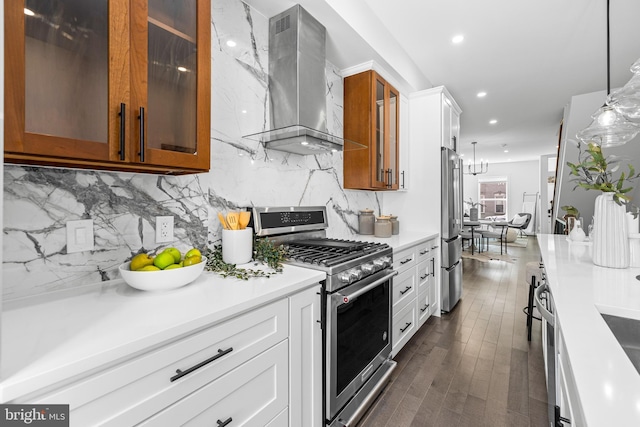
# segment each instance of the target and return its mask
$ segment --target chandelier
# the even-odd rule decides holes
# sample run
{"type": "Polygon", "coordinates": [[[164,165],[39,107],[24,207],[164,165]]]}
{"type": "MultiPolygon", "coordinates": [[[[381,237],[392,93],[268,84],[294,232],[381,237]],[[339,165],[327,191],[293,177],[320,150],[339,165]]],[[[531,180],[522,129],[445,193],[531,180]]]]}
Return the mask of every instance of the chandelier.
{"type": "Polygon", "coordinates": [[[482,174],[488,172],[488,162],[484,162],[481,158],[479,165],[476,161],[476,147],[477,141],[470,142],[473,146],[473,163],[470,162],[468,165],[468,172],[465,172],[465,174],[474,175],[482,174]]]}
{"type": "Polygon", "coordinates": [[[623,88],[612,93],[610,91],[610,58],[609,25],[609,0],[607,0],[607,102],[591,116],[593,120],[588,127],[578,132],[575,136],[585,143],[594,142],[603,147],[610,147],[622,145],[634,138],[640,131],[640,59],[630,69],[635,75],[623,88]]]}

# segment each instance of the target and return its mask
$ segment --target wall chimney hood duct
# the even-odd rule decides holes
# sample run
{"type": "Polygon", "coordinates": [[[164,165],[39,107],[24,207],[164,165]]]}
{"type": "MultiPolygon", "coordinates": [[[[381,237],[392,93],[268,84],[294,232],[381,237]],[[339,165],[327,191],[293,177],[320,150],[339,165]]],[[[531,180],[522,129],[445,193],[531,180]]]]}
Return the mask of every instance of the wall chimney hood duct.
{"type": "MultiPolygon", "coordinates": [[[[269,70],[270,118],[271,130],[246,136],[245,138],[261,141],[266,148],[289,152],[303,155],[342,151],[344,144],[343,138],[327,134],[326,94],[327,86],[325,74],[326,60],[325,48],[326,44],[326,28],[298,4],[269,19],[269,70]]],[[[350,148],[360,144],[349,143],[350,148]]]]}

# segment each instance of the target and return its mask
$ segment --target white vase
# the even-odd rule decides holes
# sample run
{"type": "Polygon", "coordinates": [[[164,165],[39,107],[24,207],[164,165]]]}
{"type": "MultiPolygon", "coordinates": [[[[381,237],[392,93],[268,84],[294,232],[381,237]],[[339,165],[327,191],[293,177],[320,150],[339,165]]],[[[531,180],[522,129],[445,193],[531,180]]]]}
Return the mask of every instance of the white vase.
{"type": "Polygon", "coordinates": [[[628,268],[630,260],[629,252],[628,229],[625,206],[619,205],[613,201],[613,193],[603,193],[596,198],[594,213],[595,219],[594,221],[592,257],[594,264],[605,267],[614,268],[628,268]]]}
{"type": "Polygon", "coordinates": [[[471,222],[475,222],[478,221],[478,208],[473,208],[473,207],[469,209],[470,220],[471,222]]]}

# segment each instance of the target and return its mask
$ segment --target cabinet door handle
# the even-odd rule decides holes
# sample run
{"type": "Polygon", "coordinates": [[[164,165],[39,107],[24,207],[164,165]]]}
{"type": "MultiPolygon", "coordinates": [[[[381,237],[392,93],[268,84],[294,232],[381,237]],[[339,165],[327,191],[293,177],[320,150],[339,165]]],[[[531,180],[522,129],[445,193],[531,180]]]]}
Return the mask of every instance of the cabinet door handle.
{"type": "Polygon", "coordinates": [[[140,127],[139,131],[140,143],[139,147],[140,151],[138,154],[141,162],[145,162],[145,146],[144,142],[145,134],[145,111],[144,107],[140,107],[139,112],[140,127]]]}
{"type": "Polygon", "coordinates": [[[424,250],[419,252],[420,255],[424,255],[428,253],[430,251],[426,249],[424,250]]]}
{"type": "Polygon", "coordinates": [[[400,294],[403,295],[412,289],[412,287],[411,286],[407,286],[404,290],[400,291],[400,294]]]}
{"type": "Polygon", "coordinates": [[[430,304],[426,304],[422,309],[421,307],[421,312],[425,312],[428,308],[430,304]]]}
{"type": "Polygon", "coordinates": [[[206,360],[183,371],[179,369],[176,370],[176,375],[170,378],[170,381],[173,382],[212,362],[229,353],[233,351],[233,347],[229,347],[229,348],[225,350],[219,349],[217,354],[206,360]]]}
{"type": "Polygon", "coordinates": [[[435,276],[435,258],[431,258],[431,274],[434,278],[435,276]]]}
{"type": "Polygon", "coordinates": [[[420,276],[421,281],[422,280],[426,279],[429,275],[428,272],[427,274],[420,276]]]}
{"type": "Polygon", "coordinates": [[[401,188],[405,189],[405,171],[402,171],[401,173],[402,181],[401,188]]]}
{"type": "Polygon", "coordinates": [[[401,333],[404,333],[412,324],[412,322],[407,322],[405,327],[404,328],[400,328],[401,333]]]}
{"type": "Polygon", "coordinates": [[[226,421],[217,420],[218,427],[222,427],[226,426],[232,422],[232,417],[229,417],[226,421]]]}
{"type": "Polygon", "coordinates": [[[403,265],[411,261],[412,259],[413,258],[410,258],[406,259],[400,262],[401,265],[403,265]]]}
{"type": "Polygon", "coordinates": [[[119,152],[118,152],[120,160],[125,160],[125,133],[126,125],[125,127],[126,121],[126,104],[121,102],[120,109],[118,115],[120,118],[120,123],[119,146],[119,152]]]}

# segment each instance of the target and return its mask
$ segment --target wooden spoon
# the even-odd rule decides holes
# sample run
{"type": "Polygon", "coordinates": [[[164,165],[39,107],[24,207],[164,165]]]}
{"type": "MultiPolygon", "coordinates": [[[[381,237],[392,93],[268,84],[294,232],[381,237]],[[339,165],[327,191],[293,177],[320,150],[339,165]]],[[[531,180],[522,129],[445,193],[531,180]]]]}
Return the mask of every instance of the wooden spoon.
{"type": "Polygon", "coordinates": [[[225,219],[225,218],[221,212],[217,212],[218,218],[221,223],[223,228],[225,229],[229,229],[229,225],[228,225],[226,220],[225,219]]]}
{"type": "Polygon", "coordinates": [[[251,212],[247,211],[241,211],[239,214],[239,228],[242,229],[246,229],[246,228],[250,221],[251,216],[251,212]]]}
{"type": "Polygon", "coordinates": [[[239,229],[239,223],[238,225],[239,219],[239,214],[238,212],[230,211],[232,212],[228,212],[226,217],[228,225],[229,225],[230,229],[237,230],[239,229]]]}

